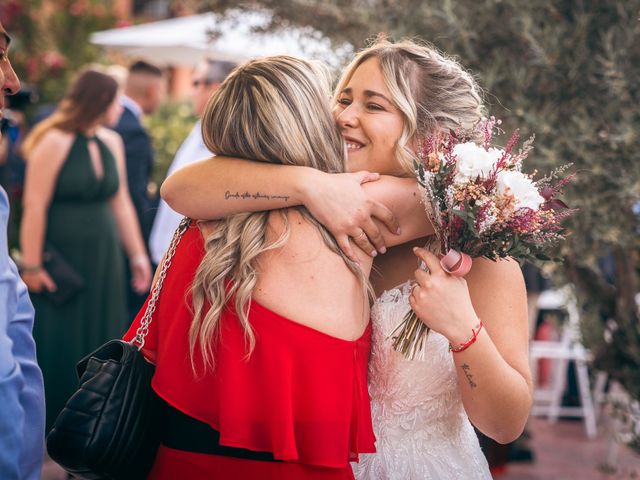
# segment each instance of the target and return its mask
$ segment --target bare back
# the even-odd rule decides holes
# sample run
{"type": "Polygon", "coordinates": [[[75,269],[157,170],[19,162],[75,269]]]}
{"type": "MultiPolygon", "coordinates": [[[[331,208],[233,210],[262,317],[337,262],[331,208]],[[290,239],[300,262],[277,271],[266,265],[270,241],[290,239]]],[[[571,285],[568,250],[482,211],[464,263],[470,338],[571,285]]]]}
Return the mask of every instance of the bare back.
{"type": "MultiPolygon", "coordinates": [[[[262,253],[258,259],[258,279],[253,294],[254,300],[282,316],[331,336],[350,341],[358,339],[363,333],[369,321],[369,307],[359,280],[349,269],[341,257],[330,250],[324,242],[318,229],[310,223],[295,208],[271,212],[267,230],[267,241],[271,243],[279,238],[284,228],[284,224],[280,211],[288,216],[290,227],[290,238],[283,247],[262,253]]],[[[361,264],[366,277],[371,269],[371,258],[363,258],[361,264]]]]}

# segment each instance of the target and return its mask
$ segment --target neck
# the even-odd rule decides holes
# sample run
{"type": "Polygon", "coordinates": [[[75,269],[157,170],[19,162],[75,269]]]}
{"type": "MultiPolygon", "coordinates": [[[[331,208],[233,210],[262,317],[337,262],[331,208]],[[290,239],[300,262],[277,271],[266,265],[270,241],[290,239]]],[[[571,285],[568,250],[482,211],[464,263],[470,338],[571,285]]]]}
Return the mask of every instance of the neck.
{"type": "Polygon", "coordinates": [[[89,137],[95,136],[99,127],[101,126],[97,123],[83,130],[82,131],[83,134],[89,137]]]}

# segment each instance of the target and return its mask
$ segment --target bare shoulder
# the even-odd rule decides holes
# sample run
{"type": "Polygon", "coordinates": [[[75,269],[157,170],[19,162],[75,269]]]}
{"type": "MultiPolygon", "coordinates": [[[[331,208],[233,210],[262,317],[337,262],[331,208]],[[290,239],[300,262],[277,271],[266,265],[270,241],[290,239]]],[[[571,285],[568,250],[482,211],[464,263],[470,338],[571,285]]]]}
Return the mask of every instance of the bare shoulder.
{"type": "MultiPolygon", "coordinates": [[[[527,321],[527,314],[526,291],[524,280],[519,264],[514,259],[501,259],[494,262],[485,258],[475,258],[470,272],[466,277],[471,298],[476,311],[487,327],[492,335],[513,334],[512,328],[517,329],[521,334],[524,343],[528,334],[527,321]]],[[[500,342],[499,338],[495,337],[493,341],[500,342]]]]}
{"type": "Polygon", "coordinates": [[[58,148],[63,147],[70,147],[76,137],[76,133],[69,132],[56,128],[51,128],[45,132],[40,140],[36,146],[36,148],[41,147],[47,147],[45,148],[56,147],[58,148]]]}
{"type": "Polygon", "coordinates": [[[31,163],[40,163],[44,162],[48,164],[55,163],[61,163],[66,157],[72,145],[76,135],[74,133],[65,131],[55,128],[51,128],[45,132],[34,147],[33,150],[26,160],[31,163]]]}
{"type": "Polygon", "coordinates": [[[524,288],[524,280],[520,266],[517,261],[510,258],[500,259],[494,261],[484,258],[475,258],[473,261],[473,266],[466,278],[471,283],[478,283],[488,289],[497,286],[513,288],[515,289],[524,288]]]}

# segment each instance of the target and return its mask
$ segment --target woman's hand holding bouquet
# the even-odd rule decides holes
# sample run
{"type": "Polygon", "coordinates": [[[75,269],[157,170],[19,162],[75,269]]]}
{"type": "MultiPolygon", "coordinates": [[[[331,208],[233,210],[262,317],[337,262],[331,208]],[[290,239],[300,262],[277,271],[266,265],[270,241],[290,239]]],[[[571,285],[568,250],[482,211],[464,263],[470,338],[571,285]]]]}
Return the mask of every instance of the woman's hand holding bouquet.
{"type": "MultiPolygon", "coordinates": [[[[492,117],[480,123],[473,136],[482,137],[482,142],[460,141],[457,135],[436,136],[426,139],[419,152],[420,161],[416,163],[416,173],[421,189],[426,212],[435,229],[432,250],[441,255],[440,264],[443,270],[454,276],[462,277],[470,270],[473,257],[485,257],[492,260],[511,257],[521,262],[528,260],[551,260],[546,252],[564,236],[561,220],[575,212],[555,197],[574,175],[569,175],[552,184],[567,169],[568,165],[555,170],[549,175],[538,180],[522,172],[522,165],[532,149],[533,137],[526,141],[519,151],[514,150],[519,140],[518,131],[512,135],[504,149],[492,146],[493,134],[500,122],[492,117]]],[[[429,330],[411,310],[392,334],[394,348],[412,359],[421,351],[429,330]]]]}

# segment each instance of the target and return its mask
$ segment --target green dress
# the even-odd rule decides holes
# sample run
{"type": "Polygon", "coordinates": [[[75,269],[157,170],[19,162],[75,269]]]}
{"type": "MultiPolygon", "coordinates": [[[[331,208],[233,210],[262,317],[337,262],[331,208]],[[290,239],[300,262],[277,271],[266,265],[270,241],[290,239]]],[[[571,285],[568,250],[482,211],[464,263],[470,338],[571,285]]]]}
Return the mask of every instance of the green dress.
{"type": "Polygon", "coordinates": [[[124,259],[114,217],[108,203],[118,190],[119,180],[114,156],[104,143],[96,137],[89,138],[78,133],[57,179],[53,196],[48,213],[46,239],[85,280],[84,288],[65,304],[57,306],[41,295],[31,294],[36,311],[34,329],[38,359],[44,375],[47,422],[47,432],[67,400],[77,387],[76,364],[80,359],[108,340],[122,336],[127,327],[124,259]],[[97,141],[104,173],[100,179],[95,175],[88,149],[89,141],[97,141]]]}

